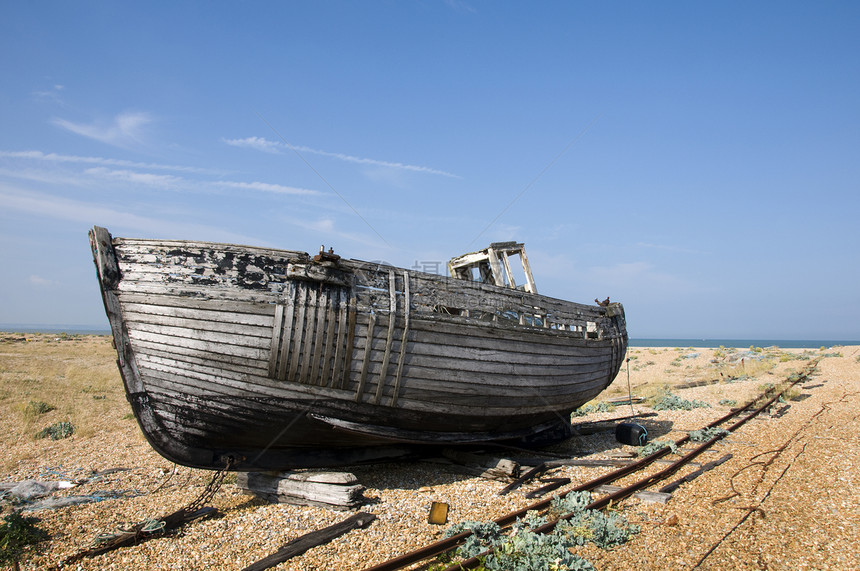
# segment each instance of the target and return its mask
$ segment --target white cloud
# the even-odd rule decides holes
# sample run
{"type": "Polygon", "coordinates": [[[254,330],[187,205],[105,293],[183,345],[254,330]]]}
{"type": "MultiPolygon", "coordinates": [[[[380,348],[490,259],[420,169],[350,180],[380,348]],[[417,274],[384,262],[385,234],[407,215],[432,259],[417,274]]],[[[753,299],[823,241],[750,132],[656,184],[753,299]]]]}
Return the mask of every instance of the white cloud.
{"type": "Polygon", "coordinates": [[[73,133],[108,144],[121,147],[139,144],[143,142],[146,126],[154,121],[149,114],[142,112],[126,112],[118,115],[108,122],[98,122],[91,124],[83,124],[57,118],[53,119],[52,123],[73,133]]]}
{"type": "Polygon", "coordinates": [[[462,178],[457,175],[433,168],[396,162],[392,162],[354,156],[342,153],[336,153],[303,146],[296,146],[281,142],[272,141],[259,137],[250,137],[243,139],[221,139],[227,144],[232,146],[250,148],[264,152],[276,154],[287,150],[291,150],[299,154],[308,153],[356,164],[375,166],[418,172],[456,178],[462,178]]]}
{"type": "Polygon", "coordinates": [[[310,227],[316,230],[326,232],[334,232],[334,221],[331,219],[322,219],[315,222],[310,222],[310,227]]]}
{"type": "Polygon", "coordinates": [[[93,203],[68,199],[29,191],[21,191],[0,185],[0,205],[4,210],[21,212],[45,218],[83,223],[87,225],[98,224],[113,229],[129,230],[149,236],[204,239],[233,243],[242,243],[266,245],[257,238],[235,233],[225,230],[221,227],[192,223],[179,219],[170,220],[162,215],[156,218],[147,217],[93,203]]]}
{"type": "Polygon", "coordinates": [[[270,141],[264,138],[258,137],[249,137],[244,139],[230,139],[222,138],[222,141],[231,146],[254,149],[260,151],[273,154],[280,154],[281,150],[282,144],[276,141],[270,141]]]}
{"type": "Polygon", "coordinates": [[[54,283],[53,281],[42,277],[37,275],[31,275],[28,280],[30,284],[39,287],[45,287],[53,285],[54,283]]]}
{"type": "Polygon", "coordinates": [[[44,100],[55,103],[61,106],[65,106],[64,102],[61,97],[61,93],[65,88],[63,85],[57,84],[48,89],[33,92],[33,96],[38,100],[44,100]]]}
{"type": "Polygon", "coordinates": [[[110,166],[116,166],[132,168],[143,168],[147,169],[197,173],[220,174],[220,171],[193,167],[152,163],[145,163],[101,157],[92,157],[46,153],[39,151],[0,151],[0,157],[9,158],[16,158],[58,163],[72,163],[95,164],[110,166]]]}
{"type": "Polygon", "coordinates": [[[183,178],[171,175],[148,173],[144,173],[128,170],[114,170],[103,167],[94,167],[84,171],[85,174],[105,179],[110,179],[130,183],[162,187],[175,186],[183,182],[183,178]]]}
{"type": "Polygon", "coordinates": [[[391,162],[373,159],[358,157],[341,153],[334,153],[302,146],[294,146],[290,145],[289,148],[297,152],[305,152],[327,157],[334,158],[342,161],[365,165],[379,166],[425,173],[439,175],[454,178],[460,178],[459,176],[443,171],[423,166],[413,165],[396,162],[391,162]]]}
{"type": "Polygon", "coordinates": [[[288,217],[283,217],[284,221],[297,227],[325,234],[318,237],[328,241],[326,245],[335,237],[342,240],[349,241],[367,246],[372,246],[375,250],[380,250],[380,240],[355,232],[349,232],[341,230],[336,224],[335,220],[331,218],[320,218],[316,220],[304,219],[299,219],[288,217]]]}
{"type": "Polygon", "coordinates": [[[38,151],[0,151],[0,159],[19,159],[18,163],[34,162],[32,166],[22,166],[16,163],[13,168],[0,167],[0,175],[64,186],[90,186],[95,181],[109,181],[113,183],[125,183],[177,190],[190,190],[198,192],[217,192],[213,189],[232,189],[300,196],[310,196],[321,195],[319,191],[257,181],[248,182],[240,181],[206,180],[199,177],[184,177],[167,174],[148,172],[152,170],[171,171],[183,173],[220,176],[224,173],[184,166],[144,163],[115,159],[45,153],[38,151]],[[79,171],[67,166],[76,164],[94,165],[79,171]]]}
{"type": "Polygon", "coordinates": [[[268,192],[283,194],[300,195],[316,195],[320,194],[318,191],[294,187],[291,187],[275,184],[259,182],[241,182],[219,181],[213,184],[223,187],[268,192]]]}

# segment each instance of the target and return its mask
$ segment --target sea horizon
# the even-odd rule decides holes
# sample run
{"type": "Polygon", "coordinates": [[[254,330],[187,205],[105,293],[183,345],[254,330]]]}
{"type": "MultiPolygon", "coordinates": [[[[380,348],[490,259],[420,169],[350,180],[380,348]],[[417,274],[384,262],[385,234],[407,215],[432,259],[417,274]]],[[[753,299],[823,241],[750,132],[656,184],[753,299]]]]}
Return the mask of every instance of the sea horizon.
{"type": "MultiPolygon", "coordinates": [[[[763,347],[776,346],[782,348],[812,348],[860,345],[860,340],[812,339],[765,339],[743,338],[662,338],[632,337],[627,341],[630,347],[684,347],[707,348],[730,347],[736,348],[763,347]]],[[[34,324],[0,324],[0,332],[9,333],[28,333],[82,335],[111,335],[110,328],[88,325],[34,324]]]]}
{"type": "Polygon", "coordinates": [[[628,343],[629,347],[679,347],[708,348],[729,347],[733,348],[768,347],[774,346],[786,349],[802,348],[817,349],[822,347],[845,346],[851,346],[860,345],[860,341],[852,340],[812,339],[808,340],[786,339],[742,339],[716,338],[712,339],[704,338],[629,338],[628,343]]]}

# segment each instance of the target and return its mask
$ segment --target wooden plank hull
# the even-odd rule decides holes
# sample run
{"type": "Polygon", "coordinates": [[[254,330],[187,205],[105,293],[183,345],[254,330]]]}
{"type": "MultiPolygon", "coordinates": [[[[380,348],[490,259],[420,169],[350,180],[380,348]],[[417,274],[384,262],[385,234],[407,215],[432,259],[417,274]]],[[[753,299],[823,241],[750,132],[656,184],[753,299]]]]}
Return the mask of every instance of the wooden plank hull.
{"type": "Polygon", "coordinates": [[[570,412],[602,391],[616,375],[625,355],[627,339],[623,309],[619,303],[604,307],[575,304],[538,295],[353,260],[313,260],[306,253],[209,243],[115,239],[103,228],[95,227],[89,235],[127,393],[141,428],[153,447],[168,459],[192,467],[219,468],[229,456],[240,471],[334,466],[396,457],[416,451],[415,446],[470,443],[529,438],[552,429],[568,430],[570,412]]]}

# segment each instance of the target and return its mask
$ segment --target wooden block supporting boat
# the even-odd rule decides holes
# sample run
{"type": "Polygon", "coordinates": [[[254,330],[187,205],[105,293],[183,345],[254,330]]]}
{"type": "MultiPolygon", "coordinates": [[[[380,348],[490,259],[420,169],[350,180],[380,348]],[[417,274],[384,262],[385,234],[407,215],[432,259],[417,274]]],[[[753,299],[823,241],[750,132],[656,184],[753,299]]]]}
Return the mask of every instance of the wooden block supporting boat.
{"type": "Polygon", "coordinates": [[[312,505],[337,510],[352,510],[367,502],[363,495],[364,488],[353,474],[340,472],[238,472],[236,485],[242,490],[272,503],[285,503],[297,505],[312,505]]]}

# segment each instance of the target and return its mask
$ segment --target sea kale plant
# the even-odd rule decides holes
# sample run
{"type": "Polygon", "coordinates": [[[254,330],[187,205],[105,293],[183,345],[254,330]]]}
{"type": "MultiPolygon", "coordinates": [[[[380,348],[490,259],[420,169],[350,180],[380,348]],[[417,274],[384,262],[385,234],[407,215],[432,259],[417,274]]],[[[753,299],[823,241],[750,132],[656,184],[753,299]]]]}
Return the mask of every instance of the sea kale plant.
{"type": "Polygon", "coordinates": [[[74,432],[74,426],[68,421],[62,421],[44,428],[35,435],[36,439],[50,438],[52,440],[58,440],[70,437],[74,432]]]}
{"type": "Polygon", "coordinates": [[[625,517],[616,512],[604,512],[593,510],[582,510],[567,520],[559,523],[556,529],[556,534],[563,535],[578,545],[583,545],[589,541],[601,548],[606,549],[625,543],[631,535],[639,532],[639,526],[629,524],[625,517]]]}
{"type": "Polygon", "coordinates": [[[696,400],[687,400],[677,396],[667,391],[660,396],[653,408],[656,410],[691,410],[695,408],[710,408],[709,404],[705,402],[696,400]]]}
{"type": "Polygon", "coordinates": [[[510,534],[503,535],[499,526],[492,522],[465,522],[451,526],[444,535],[449,537],[470,529],[474,534],[452,554],[458,561],[477,556],[481,562],[480,570],[503,571],[593,571],[594,567],[586,560],[572,553],[572,549],[590,542],[602,548],[610,548],[624,543],[633,534],[638,533],[639,527],[628,523],[625,517],[616,512],[606,513],[584,508],[591,503],[591,494],[587,492],[572,492],[562,497],[555,496],[546,517],[532,511],[513,525],[510,534]],[[545,534],[535,533],[535,529],[553,519],[568,515],[569,519],[559,521],[553,532],[545,534]]]}
{"type": "Polygon", "coordinates": [[[657,440],[649,443],[639,449],[638,453],[640,457],[644,458],[653,454],[664,448],[669,448],[672,453],[677,453],[677,445],[672,441],[667,441],[657,440]]]}
{"type": "Polygon", "coordinates": [[[572,414],[573,417],[585,416],[592,413],[601,412],[611,412],[615,410],[615,407],[605,402],[601,402],[594,404],[587,404],[575,410],[572,414]]]}
{"type": "Polygon", "coordinates": [[[729,434],[728,430],[718,427],[710,427],[697,430],[695,430],[688,433],[691,440],[695,442],[705,442],[719,436],[724,436],[729,434]]]}
{"type": "Polygon", "coordinates": [[[549,514],[555,518],[559,518],[565,515],[583,511],[592,501],[592,496],[590,492],[586,491],[573,491],[563,496],[555,496],[550,504],[549,514]]]}

